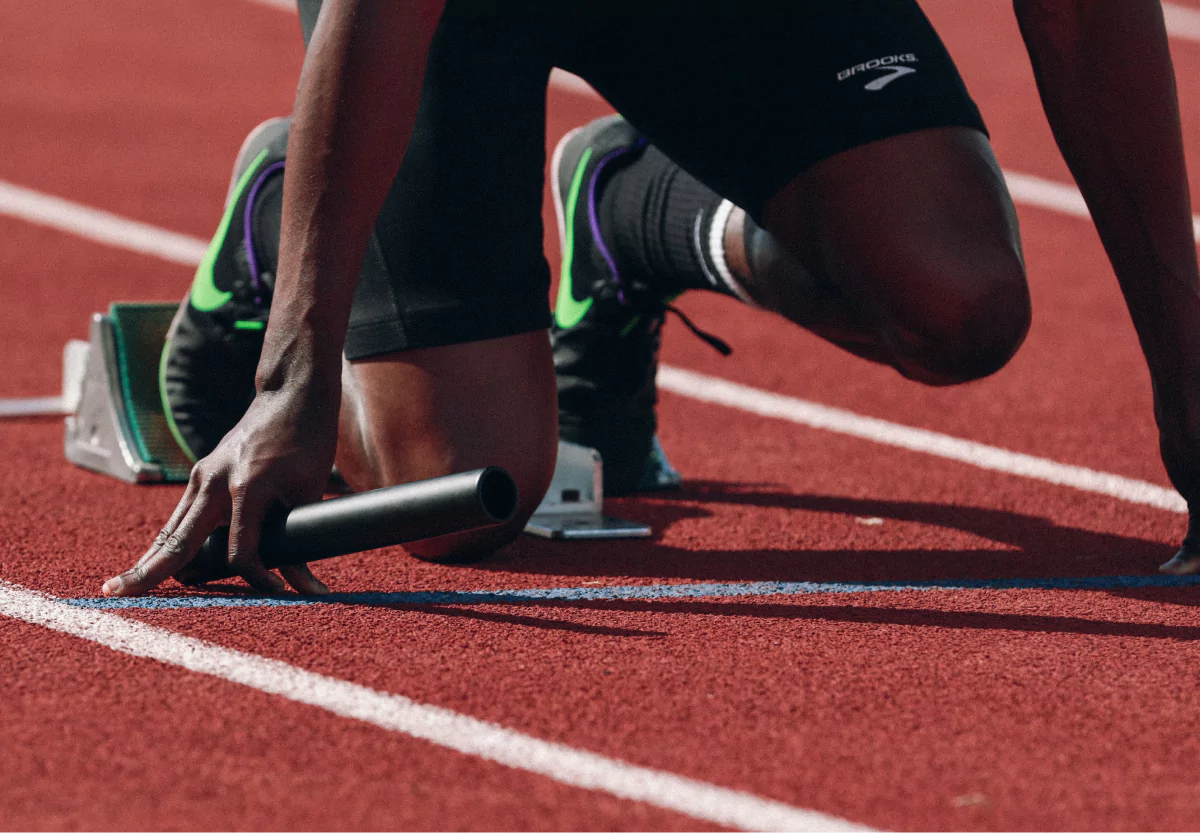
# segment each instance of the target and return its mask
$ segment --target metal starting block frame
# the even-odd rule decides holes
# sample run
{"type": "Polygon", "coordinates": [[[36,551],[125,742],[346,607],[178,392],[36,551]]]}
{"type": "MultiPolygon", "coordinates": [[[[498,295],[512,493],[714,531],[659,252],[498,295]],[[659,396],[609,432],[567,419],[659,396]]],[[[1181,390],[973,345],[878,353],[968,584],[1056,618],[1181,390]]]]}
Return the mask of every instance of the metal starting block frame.
{"type": "Polygon", "coordinates": [[[77,465],[132,483],[186,483],[193,463],[174,439],[163,411],[158,384],[159,361],[166,334],[176,310],[175,304],[112,304],[108,314],[96,313],[92,318],[86,352],[81,350],[84,367],[74,413],[66,418],[64,448],[66,458],[77,465]]]}
{"type": "MultiPolygon", "coordinates": [[[[88,342],[69,341],[64,350],[64,382],[61,408],[66,414],[64,447],[66,459],[78,466],[136,484],[186,482],[193,464],[170,432],[159,393],[160,355],[177,305],[156,303],[113,303],[107,314],[96,312],[91,321],[88,342]]],[[[602,457],[595,449],[560,441],[556,468],[547,495],[525,528],[526,533],[549,539],[591,540],[651,536],[651,527],[603,515],[602,457]]]]}
{"type": "Polygon", "coordinates": [[[560,440],[555,471],[547,494],[525,527],[525,533],[549,539],[592,540],[651,536],[651,528],[645,525],[603,515],[603,465],[600,453],[592,448],[560,440]]]}

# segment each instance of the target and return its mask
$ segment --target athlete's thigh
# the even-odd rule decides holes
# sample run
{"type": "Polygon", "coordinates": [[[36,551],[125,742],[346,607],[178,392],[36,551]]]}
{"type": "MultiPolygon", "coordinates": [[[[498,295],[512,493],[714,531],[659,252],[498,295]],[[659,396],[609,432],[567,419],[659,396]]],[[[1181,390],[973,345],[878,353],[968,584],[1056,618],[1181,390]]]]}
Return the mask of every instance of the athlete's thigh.
{"type": "Polygon", "coordinates": [[[759,11],[721,17],[661,13],[630,32],[616,26],[594,28],[564,60],[596,86],[653,143],[716,192],[741,207],[791,252],[809,272],[837,287],[890,340],[901,354],[935,351],[949,378],[965,375],[943,359],[947,353],[974,352],[981,368],[1005,357],[1024,332],[1028,308],[1015,216],[980,115],[942,42],[914,0],[841,0],[808,4],[787,13],[759,11]],[[969,344],[968,331],[982,333],[991,344],[969,344]]]}
{"type": "MultiPolygon", "coordinates": [[[[542,192],[545,157],[545,88],[550,69],[544,30],[533,19],[497,14],[490,4],[471,0],[449,0],[430,47],[416,124],[399,171],[381,209],[354,300],[345,347],[346,357],[354,361],[391,352],[502,337],[549,327],[549,271],[542,249],[542,192]]],[[[299,0],[302,28],[307,43],[321,7],[321,0],[299,0]]]]}
{"type": "Polygon", "coordinates": [[[787,7],[750,2],[737,13],[641,13],[636,27],[611,14],[589,25],[573,27],[556,42],[568,45],[554,56],[559,63],[583,76],[662,151],[703,182],[759,220],[767,200],[812,165],[851,148],[917,130],[961,125],[984,132],[983,123],[941,41],[913,0],[816,0],[787,7]]]}

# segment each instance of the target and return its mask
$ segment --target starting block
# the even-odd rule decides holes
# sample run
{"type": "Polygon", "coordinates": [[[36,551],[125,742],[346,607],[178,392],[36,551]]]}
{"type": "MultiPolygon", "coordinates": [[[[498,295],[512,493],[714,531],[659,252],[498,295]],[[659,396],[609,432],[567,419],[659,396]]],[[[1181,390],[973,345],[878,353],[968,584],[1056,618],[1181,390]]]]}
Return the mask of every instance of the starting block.
{"type": "Polygon", "coordinates": [[[92,317],[86,351],[69,346],[83,366],[78,394],[73,397],[64,390],[64,400],[76,399],[74,413],[66,417],[64,449],[66,458],[74,464],[132,483],[178,483],[187,481],[192,463],[170,433],[159,395],[158,371],[161,352],[176,306],[168,304],[121,304],[112,304],[108,314],[97,313],[92,317]]]}
{"type": "Polygon", "coordinates": [[[591,540],[651,536],[651,530],[649,526],[603,515],[603,463],[600,453],[596,449],[560,440],[555,470],[547,494],[525,527],[525,532],[540,537],[552,539],[591,540]]]}
{"type": "MultiPolygon", "coordinates": [[[[174,439],[164,414],[159,391],[160,355],[177,305],[154,303],[112,303],[107,314],[97,312],[91,320],[88,342],[70,341],[64,351],[64,386],[61,409],[66,412],[64,449],[66,458],[78,466],[136,484],[186,483],[193,463],[174,439]]],[[[647,526],[603,515],[602,456],[594,449],[561,441],[551,488],[524,530],[535,536],[556,539],[603,539],[650,536],[652,530],[647,526]]]]}

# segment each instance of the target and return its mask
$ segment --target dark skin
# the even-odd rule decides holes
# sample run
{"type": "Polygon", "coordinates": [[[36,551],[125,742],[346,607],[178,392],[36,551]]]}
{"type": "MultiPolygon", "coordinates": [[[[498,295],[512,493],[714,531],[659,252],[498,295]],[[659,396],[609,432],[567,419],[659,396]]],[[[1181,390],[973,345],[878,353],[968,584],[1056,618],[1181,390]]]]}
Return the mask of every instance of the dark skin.
{"type": "Polygon", "coordinates": [[[1185,498],[1189,508],[1189,529],[1176,566],[1183,571],[1196,572],[1198,553],[1198,398],[1199,380],[1198,297],[1199,273],[1175,80],[1160,4],[1154,0],[1095,0],[1073,3],[1048,0],[1015,0],[1015,10],[1035,73],[1045,111],[1058,144],[1088,204],[1122,290],[1150,370],[1162,457],[1172,483],[1185,498]]]}
{"type": "MultiPolygon", "coordinates": [[[[281,254],[274,304],[257,379],[259,395],[242,421],[209,457],[199,463],[173,518],[134,568],[104,584],[106,596],[144,593],[185,566],[215,526],[231,523],[230,560],[236,571],[260,591],[279,591],[284,585],[257,558],[258,528],[268,508],[319,500],[335,456],[355,488],[370,488],[496,460],[515,469],[528,513],[537,504],[554,467],[554,380],[543,333],[410,353],[344,365],[339,351],[367,238],[412,131],[426,55],[442,3],[327,0],[302,72],[289,148],[281,254]],[[465,368],[486,366],[470,350],[485,349],[511,383],[463,375],[465,368]],[[527,444],[512,442],[516,425],[527,444]]],[[[929,384],[948,384],[988,374],[1003,364],[1023,339],[1030,309],[1013,210],[986,142],[974,132],[952,128],[898,136],[840,154],[811,168],[775,195],[763,213],[780,257],[753,278],[746,262],[745,219],[736,211],[727,230],[727,251],[757,300],[849,350],[929,384]],[[879,226],[873,209],[893,220],[894,238],[867,241],[853,230],[879,226]],[[892,190],[880,188],[879,170],[892,176],[892,190]],[[969,184],[949,196],[940,182],[969,184]]],[[[1015,4],[1052,128],[1093,212],[1124,292],[1152,371],[1163,455],[1173,482],[1190,503],[1192,559],[1196,558],[1197,464],[1197,271],[1174,81],[1159,5],[1155,0],[1100,0],[1087,4],[1032,0],[1015,4]]],[[[450,557],[497,548],[515,535],[519,526],[479,539],[433,542],[422,555],[450,557]]],[[[325,591],[304,567],[283,574],[301,593],[325,591]]]]}
{"type": "MultiPolygon", "coordinates": [[[[1198,268],[1175,78],[1160,4],[1154,0],[1097,0],[1085,4],[1056,0],[1016,0],[1014,7],[1032,64],[1046,114],[1060,148],[1088,204],[1122,290],[1150,370],[1162,458],[1172,483],[1185,498],[1189,509],[1189,531],[1171,571],[1196,572],[1198,548],[1198,268]]],[[[858,356],[893,366],[904,375],[933,385],[963,381],[938,370],[936,361],[903,348],[915,344],[913,323],[903,315],[872,316],[863,292],[847,286],[812,253],[812,223],[780,221],[782,212],[800,213],[802,201],[784,190],[768,207],[766,221],[775,239],[785,244],[801,230],[800,239],[771,253],[752,271],[745,245],[747,220],[743,211],[733,211],[724,238],[731,268],[756,301],[858,356]]],[[[911,283],[903,291],[912,300],[911,283]]]]}
{"type": "MultiPolygon", "coordinates": [[[[277,504],[296,505],[320,499],[336,455],[341,394],[342,348],[358,274],[372,226],[399,166],[415,122],[426,57],[444,3],[437,1],[337,0],[325,4],[302,71],[288,149],[281,251],[272,310],[256,379],[257,395],[247,414],[214,451],[195,466],[184,496],[171,519],[135,567],[103,585],[107,596],[146,592],[186,566],[213,528],[230,523],[229,559],[235,571],[258,590],[272,593],[284,589],[282,581],[263,567],[257,555],[259,528],[267,510],[277,504]]],[[[324,589],[306,570],[286,576],[299,592],[320,592],[324,589]]]]}

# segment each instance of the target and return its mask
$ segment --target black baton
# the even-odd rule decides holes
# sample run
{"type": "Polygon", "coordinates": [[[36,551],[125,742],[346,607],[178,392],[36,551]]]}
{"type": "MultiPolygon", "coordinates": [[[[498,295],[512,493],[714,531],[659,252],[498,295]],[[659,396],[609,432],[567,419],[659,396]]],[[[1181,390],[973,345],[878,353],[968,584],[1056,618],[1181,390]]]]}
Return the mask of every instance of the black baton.
{"type": "MultiPolygon", "coordinates": [[[[502,467],[487,468],[348,495],[269,514],[262,525],[259,552],[263,565],[272,568],[317,560],[497,525],[510,520],[517,511],[518,491],[512,476],[502,467]]],[[[175,576],[184,585],[195,585],[235,575],[228,565],[228,527],[223,527],[209,537],[195,558],[175,576]]]]}

